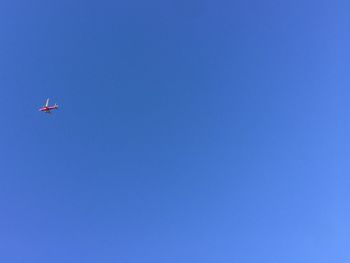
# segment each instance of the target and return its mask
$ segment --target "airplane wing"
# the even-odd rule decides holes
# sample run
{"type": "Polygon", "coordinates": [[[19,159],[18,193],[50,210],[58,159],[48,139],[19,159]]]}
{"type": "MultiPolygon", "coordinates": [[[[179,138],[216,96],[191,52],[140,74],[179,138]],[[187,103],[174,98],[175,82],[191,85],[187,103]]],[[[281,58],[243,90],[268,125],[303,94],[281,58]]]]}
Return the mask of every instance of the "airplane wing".
{"type": "Polygon", "coordinates": [[[46,105],[44,106],[48,107],[49,103],[49,97],[46,101],[46,105]]]}

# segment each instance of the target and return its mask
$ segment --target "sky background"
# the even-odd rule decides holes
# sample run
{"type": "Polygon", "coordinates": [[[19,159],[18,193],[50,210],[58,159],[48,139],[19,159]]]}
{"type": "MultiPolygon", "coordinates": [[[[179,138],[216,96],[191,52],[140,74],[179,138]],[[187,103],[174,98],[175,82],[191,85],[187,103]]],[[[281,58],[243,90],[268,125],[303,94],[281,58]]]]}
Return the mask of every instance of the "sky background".
{"type": "Polygon", "coordinates": [[[222,263],[243,262],[350,262],[350,151],[349,98],[350,32],[349,1],[303,1],[183,0],[81,1],[75,0],[47,1],[1,0],[0,8],[0,261],[9,263],[116,262],[176,263],[181,262],[222,263]],[[51,115],[37,112],[48,97],[62,107],[51,115]]]}

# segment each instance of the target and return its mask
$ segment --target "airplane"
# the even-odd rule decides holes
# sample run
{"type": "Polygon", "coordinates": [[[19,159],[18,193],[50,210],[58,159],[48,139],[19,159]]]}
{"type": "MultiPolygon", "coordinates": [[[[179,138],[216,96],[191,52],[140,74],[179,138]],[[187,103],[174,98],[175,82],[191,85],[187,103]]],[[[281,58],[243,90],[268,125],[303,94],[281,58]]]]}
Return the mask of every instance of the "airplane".
{"type": "Polygon", "coordinates": [[[45,106],[41,107],[39,110],[39,111],[47,113],[51,113],[51,110],[55,110],[58,109],[59,106],[55,103],[53,106],[49,106],[49,99],[47,99],[46,102],[45,106]]]}

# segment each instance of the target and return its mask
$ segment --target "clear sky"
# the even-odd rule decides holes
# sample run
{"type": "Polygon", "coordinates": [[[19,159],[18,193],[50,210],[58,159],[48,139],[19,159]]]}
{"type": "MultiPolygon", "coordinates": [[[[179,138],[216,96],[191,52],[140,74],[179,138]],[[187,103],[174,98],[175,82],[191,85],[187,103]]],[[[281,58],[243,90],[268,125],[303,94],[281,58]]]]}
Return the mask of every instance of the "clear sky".
{"type": "Polygon", "coordinates": [[[349,1],[206,0],[94,1],[71,0],[51,1],[1,0],[0,8],[0,262],[13,263],[112,262],[181,263],[284,262],[350,262],[350,153],[349,96],[350,36],[349,1]],[[51,115],[37,112],[48,96],[62,107],[51,115]]]}

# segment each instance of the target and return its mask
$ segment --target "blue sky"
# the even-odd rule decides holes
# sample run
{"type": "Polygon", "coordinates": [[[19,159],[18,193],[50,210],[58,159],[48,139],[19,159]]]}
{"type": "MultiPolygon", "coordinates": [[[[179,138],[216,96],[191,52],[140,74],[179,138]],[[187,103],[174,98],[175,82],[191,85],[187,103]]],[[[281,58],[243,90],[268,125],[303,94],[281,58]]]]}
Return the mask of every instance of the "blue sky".
{"type": "Polygon", "coordinates": [[[224,1],[156,1],[41,1],[5,0],[0,3],[0,175],[0,262],[163,262],[349,262],[350,229],[349,102],[349,1],[224,1]],[[37,111],[48,96],[62,107],[51,116],[37,111]]]}

